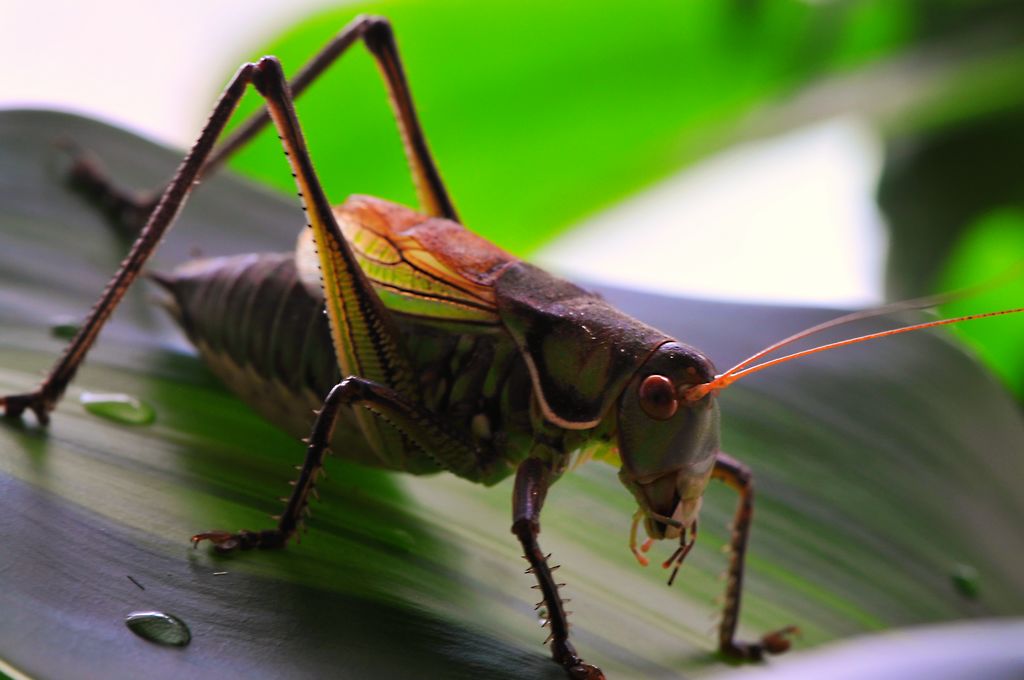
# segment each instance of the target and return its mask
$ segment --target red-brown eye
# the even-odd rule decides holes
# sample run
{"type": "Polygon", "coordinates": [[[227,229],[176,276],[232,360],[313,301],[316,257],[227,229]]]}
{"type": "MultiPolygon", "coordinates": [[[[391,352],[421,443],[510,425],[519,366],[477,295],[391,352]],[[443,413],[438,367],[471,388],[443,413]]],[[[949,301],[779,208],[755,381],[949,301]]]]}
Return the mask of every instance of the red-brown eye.
{"type": "Polygon", "coordinates": [[[666,420],[670,418],[676,413],[678,406],[678,400],[672,383],[667,377],[660,375],[651,375],[644,379],[639,388],[639,395],[640,405],[647,415],[658,420],[666,420]]]}

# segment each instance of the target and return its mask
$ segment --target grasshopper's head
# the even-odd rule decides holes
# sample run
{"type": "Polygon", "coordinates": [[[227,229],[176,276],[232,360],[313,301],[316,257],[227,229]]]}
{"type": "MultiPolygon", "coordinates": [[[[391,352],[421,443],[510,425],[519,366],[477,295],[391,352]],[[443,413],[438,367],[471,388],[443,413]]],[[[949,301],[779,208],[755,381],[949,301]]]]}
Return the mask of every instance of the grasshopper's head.
{"type": "Polygon", "coordinates": [[[709,360],[693,348],[672,341],[660,346],[642,365],[620,398],[618,408],[618,447],[622,463],[619,477],[639,503],[638,517],[643,519],[648,536],[652,539],[677,538],[693,525],[699,510],[702,496],[711,474],[719,444],[719,415],[717,402],[713,392],[696,401],[685,399],[686,390],[714,379],[714,368],[709,360]]]}
{"type": "MultiPolygon", "coordinates": [[[[821,352],[904,333],[973,320],[1023,313],[1024,308],[1007,309],[936,320],[894,328],[809,348],[775,359],[765,360],[766,356],[785,346],[819,332],[848,323],[899,311],[928,308],[943,301],[962,297],[970,290],[897,303],[876,309],[854,312],[800,331],[757,352],[722,374],[716,375],[709,360],[692,348],[673,342],[662,344],[644,361],[619,399],[617,427],[619,452],[622,463],[619,477],[639,503],[630,538],[630,545],[641,564],[648,564],[643,554],[652,539],[680,538],[680,546],[662,566],[675,566],[669,581],[670,585],[695,538],[697,516],[704,490],[712,474],[719,446],[717,393],[747,376],[767,368],[821,352]],[[643,519],[649,540],[638,550],[636,539],[636,529],[643,519]]],[[[1006,273],[1017,276],[1020,269],[1018,265],[1006,273]]]]}

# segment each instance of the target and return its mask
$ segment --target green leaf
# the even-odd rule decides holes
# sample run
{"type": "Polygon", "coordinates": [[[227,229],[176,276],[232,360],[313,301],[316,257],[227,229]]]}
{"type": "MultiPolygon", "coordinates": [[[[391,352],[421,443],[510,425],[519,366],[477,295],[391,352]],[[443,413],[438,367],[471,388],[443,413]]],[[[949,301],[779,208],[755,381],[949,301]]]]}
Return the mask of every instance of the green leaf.
{"type": "MultiPolygon", "coordinates": [[[[285,551],[221,556],[189,548],[188,537],[198,530],[266,527],[302,447],[258,419],[214,382],[152,299],[156,290],[137,286],[120,307],[46,429],[31,422],[0,422],[0,661],[30,677],[316,677],[561,678],[563,674],[547,658],[522,560],[510,532],[510,484],[482,488],[445,475],[420,478],[368,470],[334,459],[307,536],[285,551]],[[185,648],[159,647],[131,634],[123,619],[139,609],[179,616],[191,629],[192,642],[185,648]],[[86,413],[78,399],[83,391],[128,394],[155,408],[152,425],[124,425],[86,413]]],[[[740,623],[747,638],[792,623],[804,630],[793,654],[849,635],[911,624],[1024,611],[1024,538],[1021,534],[1024,418],[1003,389],[945,336],[919,334],[813,358],[755,376],[723,394],[725,447],[754,468],[759,493],[740,623]],[[953,582],[965,565],[976,572],[977,597],[964,597],[953,582]]],[[[0,122],[0,392],[32,388],[65,344],[50,328],[82,316],[126,249],[88,204],[64,186],[58,140],[69,139],[98,155],[114,177],[143,189],[164,182],[182,156],[96,122],[55,113],[4,112],[0,122]]],[[[610,468],[590,464],[561,480],[548,497],[541,540],[562,566],[578,650],[614,678],[695,676],[722,670],[709,629],[735,497],[717,485],[707,494],[699,542],[673,589],[666,588],[662,570],[638,568],[625,546],[632,504],[610,468]]],[[[295,201],[227,176],[204,182],[152,266],[169,267],[198,247],[206,254],[290,248],[302,218],[295,201]]],[[[724,367],[773,340],[829,316],[827,311],[697,302],[603,289],[621,307],[703,349],[724,367]]]]}
{"type": "MultiPolygon", "coordinates": [[[[1008,309],[1024,305],[1024,210],[1009,208],[991,212],[971,225],[958,239],[940,280],[941,289],[954,290],[968,287],[974,283],[991,281],[992,285],[966,299],[942,306],[944,314],[950,316],[963,315],[979,310],[1008,309]]],[[[956,332],[1000,377],[1024,404],[1024,337],[1024,318],[1017,317],[1000,324],[966,324],[956,328],[956,332]]]]}

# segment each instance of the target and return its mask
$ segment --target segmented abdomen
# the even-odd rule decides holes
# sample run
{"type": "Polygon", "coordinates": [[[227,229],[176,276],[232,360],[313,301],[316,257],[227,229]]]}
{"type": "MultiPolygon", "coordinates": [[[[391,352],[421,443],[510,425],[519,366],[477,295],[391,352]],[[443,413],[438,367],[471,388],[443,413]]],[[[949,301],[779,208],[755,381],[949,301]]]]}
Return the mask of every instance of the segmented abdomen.
{"type": "Polygon", "coordinates": [[[289,254],[251,254],[240,256],[190,262],[173,273],[169,287],[175,298],[177,318],[189,336],[205,352],[230,358],[238,367],[254,369],[264,379],[277,381],[290,390],[310,389],[317,394],[323,394],[337,382],[337,369],[330,346],[322,302],[311,297],[296,275],[294,264],[289,254]]]}

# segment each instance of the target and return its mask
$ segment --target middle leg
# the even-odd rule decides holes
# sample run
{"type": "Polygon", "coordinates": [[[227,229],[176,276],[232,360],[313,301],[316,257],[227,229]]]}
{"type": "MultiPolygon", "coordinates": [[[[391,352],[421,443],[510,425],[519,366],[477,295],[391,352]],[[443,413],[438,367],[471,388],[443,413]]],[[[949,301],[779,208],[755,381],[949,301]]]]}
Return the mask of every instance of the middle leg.
{"type": "Polygon", "coordinates": [[[719,630],[719,651],[727,656],[747,660],[761,660],[765,654],[781,654],[790,648],[789,636],[797,632],[796,626],[788,626],[765,635],[757,642],[745,642],[736,639],[740,609],[746,551],[753,513],[754,486],[752,473],[746,465],[722,452],[718,452],[712,476],[724,482],[739,493],[739,501],[733,522],[725,602],[719,630]]]}

